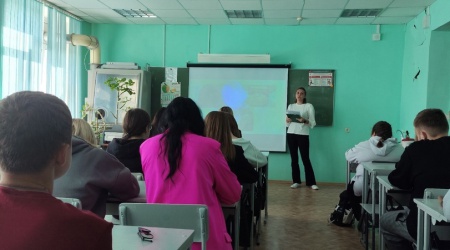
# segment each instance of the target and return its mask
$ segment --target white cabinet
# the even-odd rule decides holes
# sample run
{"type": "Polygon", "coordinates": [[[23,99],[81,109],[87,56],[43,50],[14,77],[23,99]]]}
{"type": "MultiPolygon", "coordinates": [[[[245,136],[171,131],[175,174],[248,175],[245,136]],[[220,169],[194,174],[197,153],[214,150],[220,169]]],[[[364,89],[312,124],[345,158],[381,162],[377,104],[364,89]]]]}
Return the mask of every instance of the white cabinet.
{"type": "Polygon", "coordinates": [[[118,124],[122,124],[123,119],[126,112],[129,108],[141,108],[145,110],[150,114],[151,102],[151,81],[150,72],[143,70],[111,69],[96,69],[88,71],[88,96],[86,99],[86,103],[94,110],[88,114],[88,122],[95,120],[94,114],[98,111],[102,113],[104,122],[109,125],[118,124]],[[110,77],[124,78],[133,80],[135,84],[131,87],[136,94],[130,96],[127,92],[120,96],[121,100],[128,100],[125,105],[120,104],[118,109],[118,94],[116,90],[112,90],[105,83],[110,77]]]}

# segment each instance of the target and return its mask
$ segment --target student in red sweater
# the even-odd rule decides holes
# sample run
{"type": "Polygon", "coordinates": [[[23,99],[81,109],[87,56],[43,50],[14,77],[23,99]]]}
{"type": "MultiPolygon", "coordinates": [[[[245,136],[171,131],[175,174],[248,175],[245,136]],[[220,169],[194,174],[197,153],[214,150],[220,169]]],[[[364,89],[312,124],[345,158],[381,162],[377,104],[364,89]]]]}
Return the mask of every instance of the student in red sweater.
{"type": "Polygon", "coordinates": [[[112,249],[112,240],[111,236],[112,224],[107,222],[91,213],[79,210],[69,204],[64,203],[52,196],[53,181],[64,174],[69,168],[71,160],[71,143],[72,121],[70,112],[66,104],[55,96],[39,92],[23,91],[11,95],[0,101],[0,210],[1,220],[0,227],[1,249],[112,249]]]}

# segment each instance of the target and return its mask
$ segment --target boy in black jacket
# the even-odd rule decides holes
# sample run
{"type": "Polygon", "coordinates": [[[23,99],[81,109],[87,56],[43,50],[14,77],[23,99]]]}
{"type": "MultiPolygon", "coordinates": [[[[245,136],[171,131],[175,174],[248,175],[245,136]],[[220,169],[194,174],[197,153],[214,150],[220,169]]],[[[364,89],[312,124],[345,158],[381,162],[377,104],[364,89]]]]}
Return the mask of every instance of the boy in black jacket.
{"type": "Polygon", "coordinates": [[[438,109],[426,109],[418,113],[414,121],[415,132],[417,141],[408,146],[402,155],[400,160],[396,165],[396,169],[390,173],[388,177],[389,181],[395,186],[402,189],[411,189],[412,193],[408,207],[403,210],[390,212],[383,215],[380,220],[380,227],[384,237],[386,245],[390,250],[413,249],[411,244],[415,241],[417,234],[417,206],[413,201],[414,198],[423,198],[424,188],[450,188],[450,137],[448,136],[449,126],[446,117],[442,111],[438,109]]]}

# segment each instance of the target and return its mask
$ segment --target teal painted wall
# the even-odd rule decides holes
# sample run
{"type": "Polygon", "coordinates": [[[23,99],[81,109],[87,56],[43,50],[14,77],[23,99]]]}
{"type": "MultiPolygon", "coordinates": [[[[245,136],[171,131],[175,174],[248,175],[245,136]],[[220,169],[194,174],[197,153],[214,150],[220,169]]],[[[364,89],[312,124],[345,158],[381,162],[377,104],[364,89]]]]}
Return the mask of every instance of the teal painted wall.
{"type": "MultiPolygon", "coordinates": [[[[405,25],[387,25],[382,27],[382,41],[372,41],[371,36],[375,31],[375,26],[364,25],[342,26],[220,26],[132,25],[94,24],[91,33],[99,39],[102,49],[102,62],[111,61],[133,61],[144,67],[146,62],[153,66],[185,67],[187,62],[197,62],[197,53],[257,54],[270,53],[272,63],[292,63],[294,69],[336,69],[336,78],[334,124],[330,127],[316,127],[311,131],[311,158],[318,182],[344,182],[346,165],[343,152],[360,141],[369,138],[372,125],[378,120],[388,120],[396,131],[399,127],[399,116],[403,58],[405,25]],[[350,133],[345,133],[345,128],[350,128],[350,133]]],[[[283,180],[291,180],[289,153],[271,153],[269,161],[270,167],[270,179],[283,180]]]]}
{"type": "Polygon", "coordinates": [[[442,45],[448,39],[448,35],[444,34],[440,34],[436,33],[446,31],[434,31],[438,28],[450,22],[450,17],[448,14],[450,11],[450,1],[442,0],[437,0],[430,8],[430,27],[426,29],[423,28],[422,23],[425,13],[422,13],[408,23],[406,28],[404,48],[402,88],[401,94],[400,117],[400,128],[413,131],[413,121],[417,113],[423,109],[435,107],[448,109],[449,103],[437,98],[448,98],[449,94],[449,87],[448,66],[443,76],[438,76],[448,64],[448,46],[442,45]],[[412,79],[417,72],[419,68],[421,72],[417,80],[412,79]],[[436,95],[439,90],[448,92],[437,96],[436,95]]]}

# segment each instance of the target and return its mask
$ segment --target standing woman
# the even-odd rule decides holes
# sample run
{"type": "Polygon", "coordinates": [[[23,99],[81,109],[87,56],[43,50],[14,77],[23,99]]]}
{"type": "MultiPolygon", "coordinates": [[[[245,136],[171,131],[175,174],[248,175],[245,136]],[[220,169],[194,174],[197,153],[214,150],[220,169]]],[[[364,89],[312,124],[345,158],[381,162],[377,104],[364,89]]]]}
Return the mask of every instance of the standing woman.
{"type": "MultiPolygon", "coordinates": [[[[168,106],[165,112],[164,117],[167,127],[166,131],[147,140],[141,145],[140,150],[146,186],[146,197],[148,203],[178,204],[205,204],[208,208],[209,230],[209,237],[207,241],[207,249],[232,250],[231,238],[227,232],[224,215],[220,204],[233,204],[240,200],[241,187],[235,175],[230,169],[221,150],[220,143],[213,139],[204,137],[205,124],[198,106],[190,98],[176,97],[168,106]]],[[[193,243],[192,250],[200,250],[200,243],[193,243]]]]}
{"type": "Polygon", "coordinates": [[[298,161],[298,149],[300,152],[305,171],[306,185],[310,187],[314,190],[318,190],[319,188],[316,184],[315,176],[309,156],[309,134],[310,128],[312,128],[316,125],[315,118],[315,113],[313,105],[306,102],[306,92],[305,88],[301,87],[296,90],[295,98],[296,96],[296,103],[291,104],[287,107],[289,111],[296,111],[300,112],[301,118],[297,118],[293,120],[286,116],[287,136],[287,140],[291,158],[292,175],[293,183],[290,188],[299,188],[301,183],[300,173],[300,169],[298,161]]]}

